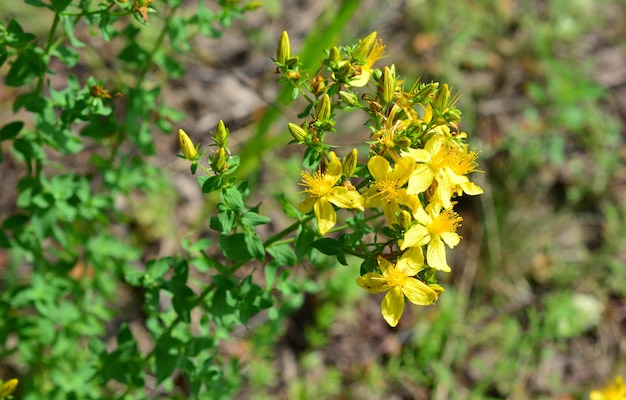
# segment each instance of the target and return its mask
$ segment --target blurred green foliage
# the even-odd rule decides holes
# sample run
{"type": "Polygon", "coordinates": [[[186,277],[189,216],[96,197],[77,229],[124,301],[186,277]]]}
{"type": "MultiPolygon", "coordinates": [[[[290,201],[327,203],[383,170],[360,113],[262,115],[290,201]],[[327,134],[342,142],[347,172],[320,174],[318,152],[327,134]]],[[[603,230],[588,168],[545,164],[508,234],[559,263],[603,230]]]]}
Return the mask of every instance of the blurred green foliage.
{"type": "MultiPolygon", "coordinates": [[[[191,388],[214,398],[274,398],[284,383],[277,361],[288,327],[278,322],[304,307],[303,289],[317,300],[300,331],[305,343],[296,360],[297,371],[281,394],[295,398],[381,398],[393,393],[409,398],[458,399],[586,397],[589,388],[626,368],[618,337],[606,343],[619,321],[610,311],[626,297],[626,219],[623,120],[612,104],[615,89],[594,81],[597,65],[591,44],[596,40],[623,52],[625,3],[615,1],[601,7],[590,1],[464,1],[456,2],[412,0],[402,3],[403,32],[381,30],[380,35],[389,43],[395,34],[407,36],[405,63],[396,63],[403,74],[448,81],[463,95],[458,105],[464,112],[464,130],[476,133],[474,143],[482,152],[486,197],[462,205],[478,216],[474,227],[467,222],[468,242],[480,248],[475,275],[462,255],[452,260],[459,268],[438,307],[417,313],[415,321],[387,335],[366,334],[352,344],[358,351],[371,350],[370,358],[347,368],[329,365],[325,351],[335,345],[337,326],[358,334],[380,329],[366,316],[378,307],[354,290],[355,264],[329,272],[324,285],[301,281],[268,263],[264,271],[267,288],[228,279],[206,299],[219,304],[221,323],[193,336],[187,328],[193,306],[186,277],[190,264],[201,271],[213,268],[201,254],[210,242],[187,243],[188,260],[174,257],[148,263],[144,272],[137,269],[143,250],[124,239],[110,226],[127,224],[137,218],[113,207],[115,198],[139,191],[154,197],[168,181],[146,161],[154,151],[154,126],[168,133],[183,116],[163,103],[159,83],[185,72],[177,56],[187,51],[193,34],[219,35],[218,23],[227,24],[240,13],[221,1],[224,12],[215,14],[202,6],[193,16],[171,12],[182,5],[176,1],[154,3],[159,13],[149,13],[149,30],[129,4],[119,3],[110,14],[105,5],[82,1],[77,11],[65,1],[10,3],[0,13],[0,61],[7,86],[20,89],[13,107],[32,116],[1,123],[0,140],[27,168],[17,188],[19,211],[2,221],[0,248],[11,248],[10,263],[0,278],[0,357],[3,365],[20,365],[20,398],[101,398],[119,391],[113,380],[126,387],[117,398],[139,398],[146,382],[141,366],[150,360],[149,367],[166,394],[174,391],[176,370],[188,368],[191,388]],[[248,296],[259,298],[258,308],[268,308],[269,321],[246,334],[239,344],[248,347],[249,362],[236,363],[226,356],[217,368],[218,341],[229,336],[229,327],[248,320],[257,310],[239,313],[236,305],[248,296]],[[127,294],[117,281],[137,287],[148,308],[141,311],[151,335],[161,338],[148,358],[140,351],[130,315],[110,327],[112,301],[127,294]],[[102,75],[68,77],[67,86],[46,90],[54,59],[70,68],[96,66],[102,75]],[[73,27],[81,18],[104,39],[117,43],[112,58],[79,50],[91,38],[73,27]],[[50,154],[73,155],[96,142],[104,145],[91,155],[86,172],[67,172],[50,154]],[[401,351],[381,350],[383,337],[400,337],[401,351]],[[281,297],[281,304],[264,303],[272,281],[281,297]],[[118,92],[126,107],[121,119],[110,109],[118,92]],[[160,308],[162,295],[175,306],[166,313],[160,308]],[[181,316],[186,319],[167,332],[163,327],[181,316]],[[115,334],[115,349],[98,340],[115,334]],[[148,75],[161,80],[145,87],[148,75]],[[92,5],[100,11],[81,16],[92,5]],[[93,191],[94,178],[103,189],[93,191]],[[41,12],[23,12],[36,5],[41,12]],[[71,127],[79,123],[79,136],[71,127]]],[[[343,2],[335,20],[323,25],[324,37],[311,33],[301,52],[310,55],[337,38],[359,36],[346,28],[362,2],[343,2]]],[[[244,151],[254,153],[267,129],[277,117],[268,112],[244,151]]],[[[297,255],[275,246],[272,256],[287,265],[297,255]]],[[[243,170],[255,170],[253,157],[244,157],[243,170]]],[[[236,241],[220,243],[226,252],[236,241]]],[[[376,14],[381,4],[363,11],[376,14]]]]}

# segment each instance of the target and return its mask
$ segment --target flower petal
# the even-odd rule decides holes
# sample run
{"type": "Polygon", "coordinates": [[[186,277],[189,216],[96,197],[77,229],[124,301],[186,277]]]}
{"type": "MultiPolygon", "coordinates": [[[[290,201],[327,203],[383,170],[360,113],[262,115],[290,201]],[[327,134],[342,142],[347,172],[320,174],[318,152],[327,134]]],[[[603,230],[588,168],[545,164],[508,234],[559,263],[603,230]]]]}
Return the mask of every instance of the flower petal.
{"type": "Polygon", "coordinates": [[[404,295],[401,288],[396,286],[390,289],[383,299],[381,305],[381,309],[383,317],[388,324],[392,327],[397,326],[399,320],[402,315],[404,307],[404,295]]]}
{"type": "Polygon", "coordinates": [[[329,161],[324,172],[324,181],[330,186],[332,186],[339,181],[343,172],[341,165],[341,163],[338,159],[335,153],[331,151],[329,154],[329,161]]]}
{"type": "Polygon", "coordinates": [[[359,286],[371,293],[374,294],[380,293],[389,290],[388,280],[384,276],[377,272],[371,272],[359,277],[358,277],[356,281],[359,286]]]}
{"type": "Polygon", "coordinates": [[[415,162],[410,156],[406,156],[399,159],[396,163],[392,171],[388,174],[388,179],[397,181],[397,187],[401,187],[408,181],[412,174],[415,168],[415,162]]]}
{"type": "Polygon", "coordinates": [[[431,185],[434,179],[434,175],[430,167],[424,164],[420,164],[416,166],[416,167],[408,182],[407,192],[410,194],[417,194],[425,192],[431,185]]]}
{"type": "Polygon", "coordinates": [[[442,232],[440,235],[441,239],[448,245],[448,247],[452,248],[459,244],[461,238],[457,233],[453,232],[442,232]]]}
{"type": "Polygon", "coordinates": [[[373,156],[368,162],[368,168],[373,178],[377,181],[381,181],[386,180],[388,175],[391,171],[391,167],[388,161],[384,157],[378,156],[373,156]]]}
{"type": "Polygon", "coordinates": [[[431,239],[431,236],[427,228],[419,224],[415,224],[405,232],[404,238],[403,242],[401,246],[401,250],[411,247],[418,247],[428,243],[431,239]]]}
{"type": "Polygon", "coordinates": [[[416,149],[410,148],[400,154],[403,156],[408,156],[412,158],[417,162],[421,163],[425,163],[429,161],[432,157],[432,154],[427,151],[428,150],[420,149],[416,149]]]}
{"type": "Polygon", "coordinates": [[[319,230],[322,236],[326,233],[336,225],[336,213],[332,205],[324,198],[319,198],[315,203],[313,208],[317,219],[319,230]]]}
{"type": "Polygon", "coordinates": [[[308,195],[303,202],[302,202],[297,206],[298,210],[304,213],[306,213],[310,212],[313,207],[314,204],[317,200],[317,198],[310,195],[308,195]]]}
{"type": "Polygon", "coordinates": [[[332,188],[326,197],[328,201],[340,208],[353,209],[357,209],[363,211],[364,200],[360,193],[354,190],[349,190],[342,186],[337,186],[332,188]]]}
{"type": "Polygon", "coordinates": [[[450,272],[451,268],[447,265],[445,248],[442,240],[438,237],[434,237],[432,241],[428,244],[426,257],[427,259],[428,265],[432,268],[446,272],[450,272]]]}
{"type": "Polygon", "coordinates": [[[383,257],[379,255],[377,258],[377,262],[380,269],[384,276],[385,274],[386,276],[387,271],[394,268],[394,265],[389,261],[383,257]]]}
{"type": "Polygon", "coordinates": [[[406,278],[403,283],[403,293],[408,299],[411,303],[418,305],[422,305],[424,306],[433,304],[437,300],[438,296],[437,292],[423,282],[415,278],[406,278]]]}
{"type": "Polygon", "coordinates": [[[412,276],[416,275],[419,271],[423,269],[424,263],[424,258],[423,253],[421,247],[410,247],[401,257],[397,263],[396,268],[407,276],[412,276]]]}

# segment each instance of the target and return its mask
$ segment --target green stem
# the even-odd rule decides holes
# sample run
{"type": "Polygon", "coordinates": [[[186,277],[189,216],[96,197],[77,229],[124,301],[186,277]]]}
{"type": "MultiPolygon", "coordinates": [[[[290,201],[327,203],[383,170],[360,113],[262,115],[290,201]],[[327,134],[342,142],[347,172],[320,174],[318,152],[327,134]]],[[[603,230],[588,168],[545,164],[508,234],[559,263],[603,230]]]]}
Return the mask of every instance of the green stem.
{"type": "MultiPolygon", "coordinates": [[[[48,57],[53,47],[54,38],[58,25],[59,25],[60,17],[58,13],[55,13],[54,19],[47,38],[46,45],[44,50],[44,54],[48,57]]],[[[43,90],[43,86],[46,75],[45,70],[38,80],[36,92],[39,94],[41,94],[43,90]]]]}

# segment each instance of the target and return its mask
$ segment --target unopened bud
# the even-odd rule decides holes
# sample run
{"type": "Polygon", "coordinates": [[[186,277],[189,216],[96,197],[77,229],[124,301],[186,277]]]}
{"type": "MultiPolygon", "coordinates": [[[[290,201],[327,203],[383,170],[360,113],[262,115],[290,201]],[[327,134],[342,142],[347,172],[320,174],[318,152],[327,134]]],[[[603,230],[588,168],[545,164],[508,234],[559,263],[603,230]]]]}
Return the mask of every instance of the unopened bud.
{"type": "Polygon", "coordinates": [[[221,173],[225,171],[228,167],[227,162],[228,157],[225,148],[220,147],[210,159],[210,164],[213,171],[217,173],[221,173]]]}
{"type": "Polygon", "coordinates": [[[12,392],[13,393],[18,384],[18,380],[14,378],[5,382],[0,385],[0,398],[4,398],[9,396],[12,392]]]}
{"type": "Polygon", "coordinates": [[[330,49],[329,54],[329,60],[333,63],[337,63],[339,62],[341,57],[339,49],[335,46],[334,46],[330,49]]]}
{"type": "Polygon", "coordinates": [[[296,124],[292,123],[288,123],[288,127],[289,131],[294,139],[298,142],[303,142],[307,139],[308,135],[308,134],[303,128],[296,124]]]}
{"type": "Polygon", "coordinates": [[[439,84],[435,82],[434,83],[430,83],[421,88],[417,93],[416,92],[415,98],[417,102],[423,102],[437,89],[439,84]]]}
{"type": "Polygon", "coordinates": [[[354,51],[352,56],[356,60],[361,61],[365,61],[372,48],[376,42],[377,32],[374,31],[364,38],[365,39],[360,40],[354,51]]]}
{"type": "Polygon", "coordinates": [[[444,288],[441,286],[437,284],[428,284],[428,286],[436,292],[439,297],[444,291],[444,288]]]}
{"type": "Polygon", "coordinates": [[[178,134],[180,147],[183,153],[183,155],[186,160],[195,161],[197,156],[197,150],[193,143],[187,134],[181,129],[179,129],[178,134]]]}
{"type": "Polygon", "coordinates": [[[448,105],[450,97],[450,91],[447,84],[443,84],[438,90],[435,96],[433,104],[433,108],[436,110],[443,111],[448,105]]]}
{"type": "Polygon", "coordinates": [[[223,120],[220,120],[217,125],[215,133],[213,136],[213,138],[216,144],[220,147],[226,147],[228,146],[229,136],[229,132],[224,123],[223,120]]]}
{"type": "Polygon", "coordinates": [[[291,56],[290,49],[290,41],[287,32],[283,31],[279,40],[277,47],[276,54],[277,54],[276,61],[281,64],[285,65],[291,56]]]}
{"type": "Polygon", "coordinates": [[[263,6],[263,1],[257,0],[255,1],[251,1],[245,4],[244,9],[247,11],[252,11],[257,9],[263,6]]]}
{"type": "Polygon", "coordinates": [[[340,91],[339,94],[341,100],[349,106],[353,106],[358,104],[358,98],[354,93],[350,92],[340,91]]]}
{"type": "Polygon", "coordinates": [[[317,120],[324,121],[330,118],[331,110],[331,104],[330,99],[328,94],[324,94],[319,100],[317,104],[316,111],[316,116],[317,120]]]}
{"type": "Polygon", "coordinates": [[[394,75],[389,67],[384,67],[381,78],[378,83],[378,94],[383,104],[389,104],[393,99],[394,95],[395,83],[395,79],[394,75]]]}
{"type": "Polygon", "coordinates": [[[410,228],[412,220],[412,216],[411,215],[408,211],[404,210],[402,210],[398,216],[398,223],[401,228],[402,229],[406,231],[410,228]]]}
{"type": "Polygon", "coordinates": [[[354,174],[357,165],[358,153],[357,149],[355,148],[343,158],[341,165],[342,165],[342,170],[344,175],[349,178],[354,174]]]}

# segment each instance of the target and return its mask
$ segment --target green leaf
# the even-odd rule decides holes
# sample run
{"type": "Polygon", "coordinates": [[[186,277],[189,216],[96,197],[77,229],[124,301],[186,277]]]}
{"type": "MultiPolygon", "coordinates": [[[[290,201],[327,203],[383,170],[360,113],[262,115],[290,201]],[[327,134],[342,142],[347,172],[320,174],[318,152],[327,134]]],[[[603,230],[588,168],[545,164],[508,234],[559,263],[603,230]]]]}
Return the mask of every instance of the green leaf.
{"type": "Polygon", "coordinates": [[[25,3],[31,5],[38,7],[43,7],[50,8],[50,6],[40,0],[25,0],[25,3]]]}
{"type": "Polygon", "coordinates": [[[311,245],[322,253],[324,254],[333,256],[339,254],[341,247],[338,241],[334,239],[330,238],[322,238],[313,242],[311,245]]]}
{"type": "Polygon", "coordinates": [[[315,238],[315,233],[307,226],[302,226],[296,237],[295,249],[297,260],[302,261],[306,255],[311,251],[311,245],[315,238]]]}
{"type": "Polygon", "coordinates": [[[78,62],[80,57],[78,53],[73,48],[62,45],[58,45],[54,50],[53,55],[55,56],[67,66],[71,68],[75,66],[78,62]]]}
{"type": "Polygon", "coordinates": [[[4,36],[3,40],[6,45],[10,47],[17,48],[22,48],[35,39],[36,35],[29,33],[25,33],[17,20],[11,19],[7,27],[6,35],[4,36]]]}
{"type": "Polygon", "coordinates": [[[190,339],[185,343],[184,350],[185,354],[191,357],[197,356],[200,352],[208,352],[208,350],[215,348],[215,340],[210,337],[195,337],[190,339]]]}
{"type": "Polygon", "coordinates": [[[231,188],[226,188],[222,190],[222,196],[225,203],[230,208],[234,210],[238,210],[243,208],[244,206],[243,198],[240,192],[235,188],[229,187],[231,188]]]}
{"type": "Polygon", "coordinates": [[[15,100],[13,104],[13,112],[17,112],[23,107],[28,111],[35,113],[39,113],[44,110],[47,104],[46,99],[35,93],[25,93],[18,96],[15,100]]]}
{"type": "Polygon", "coordinates": [[[151,281],[157,280],[163,277],[170,268],[171,264],[171,258],[163,258],[156,260],[151,260],[147,263],[145,277],[146,275],[146,280],[151,281]]]}
{"type": "Polygon", "coordinates": [[[8,52],[4,44],[0,43],[0,67],[2,66],[7,59],[8,57],[8,52]]]}
{"type": "Polygon", "coordinates": [[[157,343],[157,348],[155,352],[155,360],[156,368],[155,375],[157,384],[161,383],[166,379],[171,376],[172,372],[175,370],[179,356],[177,349],[168,348],[164,348],[157,343]]]}
{"type": "Polygon", "coordinates": [[[5,140],[12,139],[18,135],[25,124],[21,121],[14,121],[16,122],[11,122],[3,126],[0,130],[0,141],[5,140]]]}
{"type": "Polygon", "coordinates": [[[296,261],[296,257],[294,252],[290,245],[283,244],[276,245],[270,246],[266,248],[267,252],[273,257],[280,266],[291,266],[295,265],[296,261]]]}
{"type": "Polygon", "coordinates": [[[42,75],[45,69],[45,65],[40,54],[31,49],[25,49],[17,58],[13,63],[5,79],[5,81],[8,86],[17,87],[21,86],[42,75]]]}
{"type": "Polygon", "coordinates": [[[223,235],[219,237],[218,245],[228,259],[242,262],[250,260],[252,256],[248,250],[248,246],[246,242],[245,235],[241,233],[230,235],[223,235]]]}
{"type": "Polygon", "coordinates": [[[256,233],[249,231],[251,232],[246,232],[245,236],[245,240],[248,252],[256,259],[262,261],[264,260],[265,252],[262,240],[256,233]]]}
{"type": "Polygon", "coordinates": [[[240,164],[240,157],[236,155],[229,157],[228,162],[228,168],[226,174],[230,174],[236,171],[238,168],[240,164]]]}
{"type": "Polygon", "coordinates": [[[248,211],[243,213],[241,220],[242,225],[247,226],[254,226],[259,225],[266,224],[272,220],[269,217],[263,216],[251,211],[248,211]]]}
{"type": "Polygon", "coordinates": [[[193,308],[196,304],[196,295],[188,286],[184,285],[172,285],[174,296],[172,300],[172,305],[174,309],[179,317],[183,322],[188,323],[191,321],[190,313],[193,308]]]}
{"type": "Polygon", "coordinates": [[[215,176],[209,177],[202,185],[202,193],[209,193],[219,189],[222,185],[222,177],[217,175],[215,176]]]}
{"type": "Polygon", "coordinates": [[[300,217],[302,213],[292,204],[288,201],[286,199],[284,195],[285,194],[279,194],[277,197],[286,215],[293,218],[298,218],[300,217]]]}
{"type": "Polygon", "coordinates": [[[51,9],[57,13],[60,13],[65,10],[66,7],[73,1],[71,0],[51,0],[51,9]]]}
{"type": "MultiPolygon", "coordinates": [[[[86,45],[75,37],[74,32],[75,21],[73,16],[65,15],[60,14],[60,19],[66,33],[70,40],[70,42],[73,47],[80,48],[86,45]]],[[[64,1],[60,0],[58,1],[64,1]]]]}

